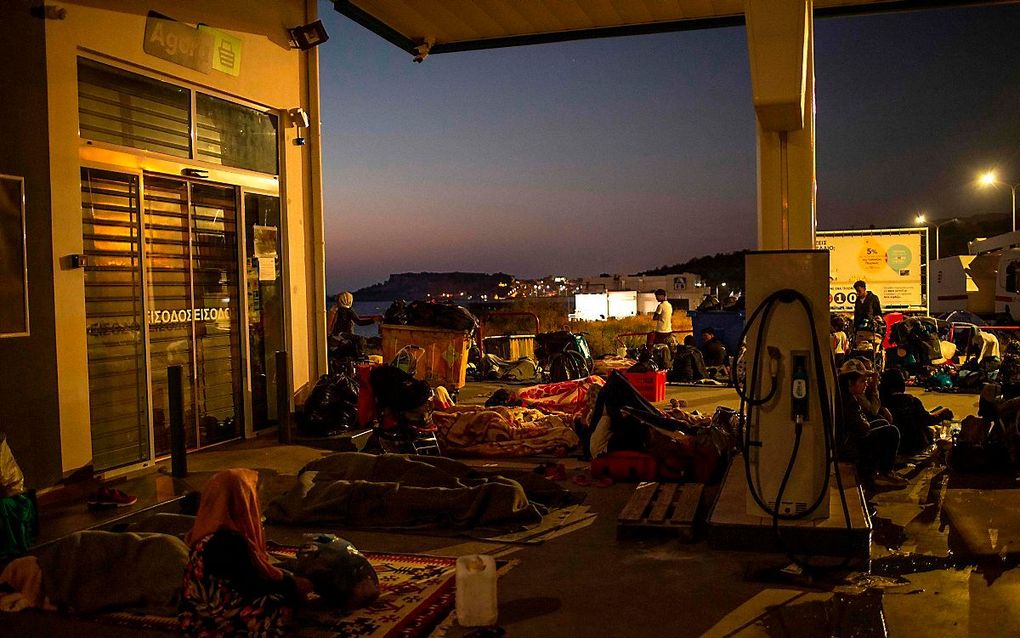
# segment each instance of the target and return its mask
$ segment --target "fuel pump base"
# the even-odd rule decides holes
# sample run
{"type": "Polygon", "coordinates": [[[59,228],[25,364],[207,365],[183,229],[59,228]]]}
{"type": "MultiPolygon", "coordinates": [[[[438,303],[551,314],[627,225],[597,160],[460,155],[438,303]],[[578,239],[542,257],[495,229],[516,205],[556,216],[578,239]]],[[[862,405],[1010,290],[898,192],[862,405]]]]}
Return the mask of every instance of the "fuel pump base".
{"type": "Polygon", "coordinates": [[[770,516],[748,514],[746,504],[748,490],[743,463],[736,458],[727,472],[708,520],[706,534],[709,547],[720,550],[764,553],[794,551],[802,555],[852,558],[851,566],[865,571],[869,569],[872,526],[863,493],[856,481],[856,474],[851,464],[840,464],[843,486],[851,521],[850,528],[846,523],[834,475],[829,482],[829,503],[826,511],[828,518],[813,520],[779,521],[782,541],[772,532],[773,521],[770,516]]]}

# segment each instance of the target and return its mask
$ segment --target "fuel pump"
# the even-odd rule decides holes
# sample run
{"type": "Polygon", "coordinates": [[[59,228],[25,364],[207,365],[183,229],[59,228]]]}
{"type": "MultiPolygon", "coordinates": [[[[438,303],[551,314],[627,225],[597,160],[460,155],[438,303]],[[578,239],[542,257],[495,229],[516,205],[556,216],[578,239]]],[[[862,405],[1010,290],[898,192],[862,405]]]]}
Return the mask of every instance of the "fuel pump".
{"type": "Polygon", "coordinates": [[[748,315],[743,336],[746,344],[746,380],[736,380],[745,425],[744,458],[748,487],[746,505],[748,515],[774,518],[778,521],[829,517],[829,476],[834,463],[833,414],[835,383],[828,334],[829,255],[827,251],[773,251],[749,253],[746,258],[746,278],[748,315]]]}

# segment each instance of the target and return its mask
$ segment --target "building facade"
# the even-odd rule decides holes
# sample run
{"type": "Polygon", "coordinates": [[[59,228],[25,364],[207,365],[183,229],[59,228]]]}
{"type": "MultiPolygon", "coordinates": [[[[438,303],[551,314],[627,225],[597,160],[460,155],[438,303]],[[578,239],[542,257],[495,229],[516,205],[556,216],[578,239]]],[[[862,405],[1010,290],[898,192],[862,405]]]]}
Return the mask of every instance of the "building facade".
{"type": "Polygon", "coordinates": [[[324,291],[317,54],[294,46],[288,30],[316,20],[315,0],[219,0],[76,0],[51,4],[25,0],[7,0],[0,5],[0,66],[5,98],[0,101],[0,176],[23,189],[28,330],[0,338],[0,425],[31,486],[44,487],[85,466],[107,476],[147,467],[170,452],[168,368],[181,366],[185,441],[193,450],[245,436],[276,423],[277,407],[274,352],[287,352],[291,388],[302,388],[325,368],[324,291]]]}
{"type": "MultiPolygon", "coordinates": [[[[606,275],[584,278],[583,283],[586,292],[591,293],[621,291],[635,291],[639,293],[652,293],[659,288],[665,290],[670,301],[674,303],[676,309],[695,309],[709,292],[701,276],[694,273],[678,273],[676,274],[650,276],[632,275],[606,275]]],[[[639,306],[638,313],[643,315],[650,301],[639,306]]]]}

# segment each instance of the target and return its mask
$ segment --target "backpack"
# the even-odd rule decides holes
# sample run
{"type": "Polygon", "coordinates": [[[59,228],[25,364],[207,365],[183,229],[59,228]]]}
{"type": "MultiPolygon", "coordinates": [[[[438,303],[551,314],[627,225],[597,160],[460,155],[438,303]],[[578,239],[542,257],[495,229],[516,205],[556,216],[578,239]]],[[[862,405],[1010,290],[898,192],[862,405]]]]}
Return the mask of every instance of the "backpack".
{"type": "Polygon", "coordinates": [[[346,540],[336,537],[331,538],[325,537],[325,542],[317,540],[300,548],[291,566],[294,573],[306,578],[312,582],[316,593],[332,607],[346,610],[364,606],[377,599],[379,591],[379,582],[375,570],[369,561],[352,545],[346,540]]]}

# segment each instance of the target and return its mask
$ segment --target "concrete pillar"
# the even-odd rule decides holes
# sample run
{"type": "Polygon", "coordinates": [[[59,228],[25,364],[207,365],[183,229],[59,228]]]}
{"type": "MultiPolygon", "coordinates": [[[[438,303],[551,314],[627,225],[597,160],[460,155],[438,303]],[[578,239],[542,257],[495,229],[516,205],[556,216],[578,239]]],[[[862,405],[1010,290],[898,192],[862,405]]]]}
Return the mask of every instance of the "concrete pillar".
{"type": "Polygon", "coordinates": [[[758,249],[766,250],[814,249],[815,215],[814,85],[813,64],[813,0],[744,0],[752,85],[757,124],[758,249]]]}

